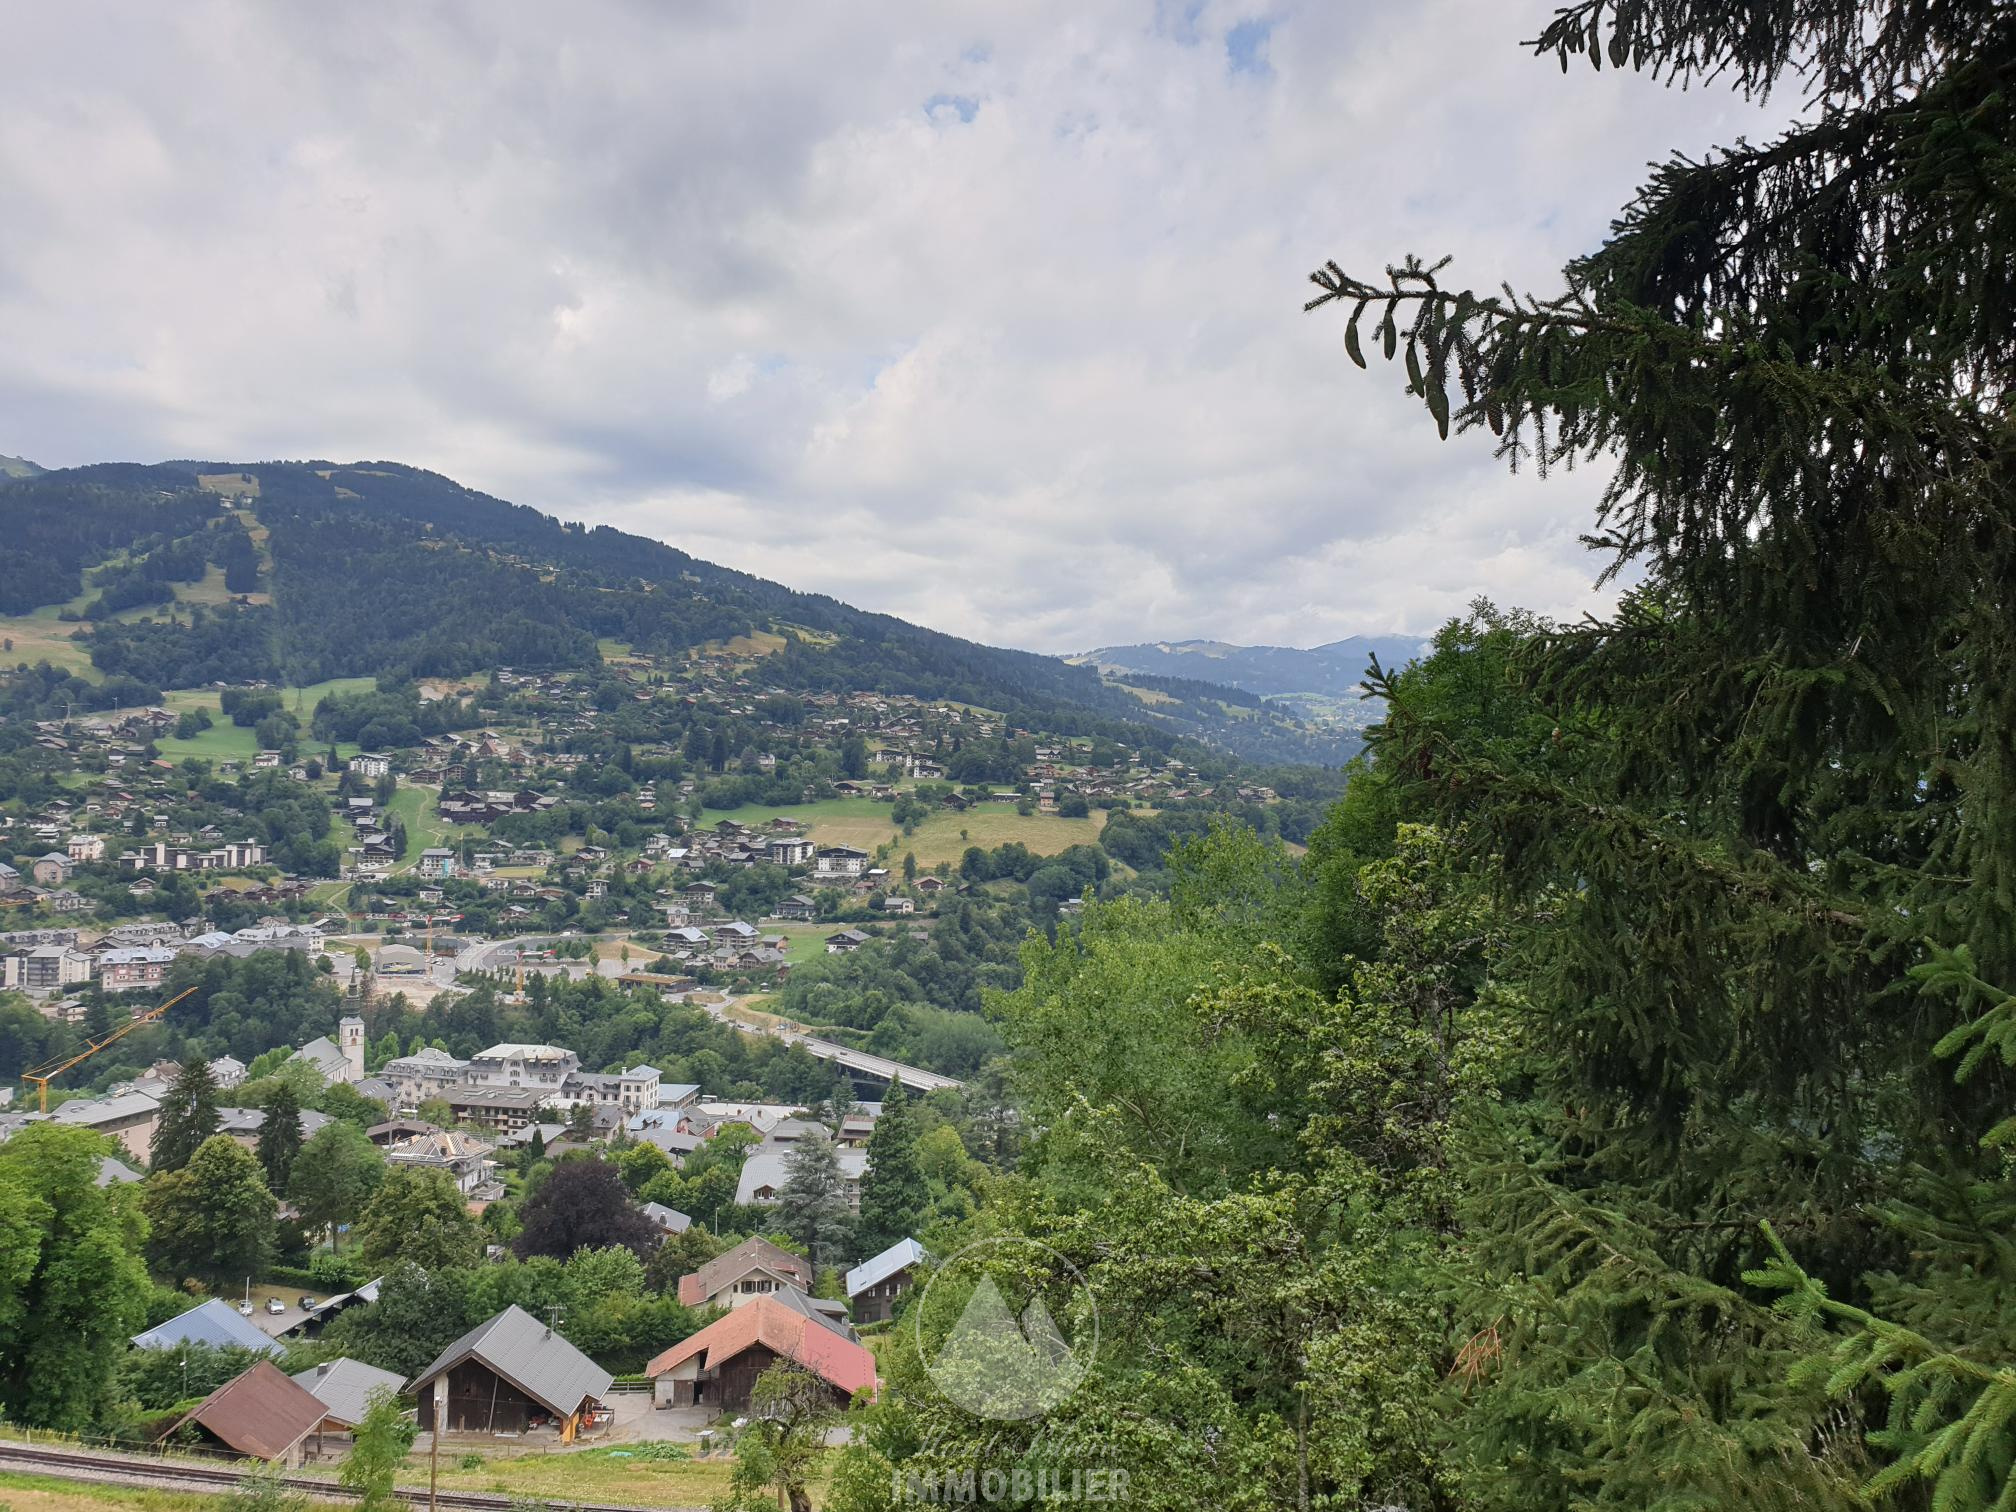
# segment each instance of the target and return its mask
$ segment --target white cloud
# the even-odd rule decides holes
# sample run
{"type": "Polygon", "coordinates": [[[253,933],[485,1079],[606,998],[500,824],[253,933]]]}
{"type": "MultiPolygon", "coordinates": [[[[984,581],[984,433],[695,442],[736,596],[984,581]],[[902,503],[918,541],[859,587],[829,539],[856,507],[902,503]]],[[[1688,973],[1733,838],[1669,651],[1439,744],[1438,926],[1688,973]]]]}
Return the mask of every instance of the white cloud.
{"type": "Polygon", "coordinates": [[[1392,371],[1351,369],[1334,319],[1300,314],[1306,271],[1327,256],[1369,270],[1407,251],[1455,253],[1462,278],[1548,287],[1561,262],[1596,243],[1655,155],[1769,130],[1773,119],[1713,91],[1673,95],[1637,77],[1560,72],[1517,48],[1550,7],[1479,0],[1393,4],[913,3],[864,13],[823,5],[489,4],[474,10],[209,1],[139,9],[88,0],[24,12],[0,135],[0,447],[51,464],[178,455],[396,457],[557,513],[638,529],[729,565],[993,642],[1065,651],[1117,639],[1193,636],[1309,643],[1360,630],[1427,629],[1479,593],[1563,615],[1590,606],[1596,565],[1579,549],[1597,480],[1509,478],[1477,440],[1441,444],[1392,371]]]}

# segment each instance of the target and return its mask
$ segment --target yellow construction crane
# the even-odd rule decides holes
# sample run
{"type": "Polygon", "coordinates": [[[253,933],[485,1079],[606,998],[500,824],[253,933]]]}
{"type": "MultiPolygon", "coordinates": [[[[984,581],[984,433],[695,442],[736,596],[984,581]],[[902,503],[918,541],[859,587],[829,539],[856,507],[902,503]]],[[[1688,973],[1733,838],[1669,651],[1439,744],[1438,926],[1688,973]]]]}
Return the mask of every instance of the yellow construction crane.
{"type": "Polygon", "coordinates": [[[23,1074],[21,1080],[38,1088],[38,1110],[46,1114],[48,1088],[51,1080],[110,1046],[134,1030],[157,1021],[171,1008],[198,989],[191,987],[157,1006],[134,1015],[124,1024],[95,1040],[89,1041],[83,1050],[48,1062],[23,1074]]]}

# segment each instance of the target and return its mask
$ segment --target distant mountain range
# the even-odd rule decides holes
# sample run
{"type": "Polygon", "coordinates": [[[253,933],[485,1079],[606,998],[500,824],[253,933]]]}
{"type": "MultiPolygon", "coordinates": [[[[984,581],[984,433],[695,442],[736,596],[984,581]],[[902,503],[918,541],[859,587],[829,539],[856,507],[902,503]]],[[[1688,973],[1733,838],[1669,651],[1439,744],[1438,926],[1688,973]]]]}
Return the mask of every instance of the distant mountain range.
{"type": "Polygon", "coordinates": [[[1426,636],[1358,635],[1308,649],[1274,646],[1245,646],[1216,641],[1190,640],[1104,647],[1068,659],[1076,663],[1095,666],[1103,672],[1147,674],[1223,684],[1267,697],[1288,698],[1311,696],[1327,699],[1356,698],[1369,661],[1375,654],[1382,665],[1395,666],[1413,659],[1427,642],[1426,636]]]}

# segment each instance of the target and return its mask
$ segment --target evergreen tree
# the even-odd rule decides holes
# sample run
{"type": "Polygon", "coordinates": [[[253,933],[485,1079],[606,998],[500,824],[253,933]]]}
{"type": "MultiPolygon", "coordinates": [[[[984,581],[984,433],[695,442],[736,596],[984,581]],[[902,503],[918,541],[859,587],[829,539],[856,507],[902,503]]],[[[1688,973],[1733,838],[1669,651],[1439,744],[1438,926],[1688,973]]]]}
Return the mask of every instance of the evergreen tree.
{"type": "Polygon", "coordinates": [[[816,1267],[835,1264],[848,1254],[853,1216],[834,1143],[820,1135],[812,1135],[797,1142],[785,1160],[786,1181],[778,1193],[777,1214],[779,1228],[807,1250],[816,1267]]]}
{"type": "Polygon", "coordinates": [[[178,1171],[187,1164],[199,1147],[222,1127],[217,1108],[217,1089],[207,1059],[193,1053],[181,1066],[162,1099],[150,1151],[150,1164],[155,1171],[178,1171]]]}
{"type": "Polygon", "coordinates": [[[1447,670],[1509,668],[1482,727],[1427,669],[1372,680],[1390,706],[1375,752],[1402,805],[1447,821],[1510,910],[1502,1028],[1528,1070],[1479,1130],[1466,1221],[1464,1440],[1480,1505],[1862,1504],[1870,1460],[1890,1462],[1876,1489],[1926,1482],[1942,1509],[2009,1503],[2016,1450],[2016,1273],[1997,1239],[2016,1202],[1995,1129],[2016,1099],[2008,992],[2016,975],[2016,519],[2009,422],[2016,225],[2016,13],[2000,2],[1577,0],[1542,31],[1539,52],[1760,92],[1795,77],[1808,93],[1807,116],[1775,142],[1668,160],[1555,297],[1474,293],[1420,260],[1367,280],[1327,265],[1315,305],[1342,304],[1349,356],[1399,358],[1439,430],[1489,429],[1513,462],[1615,461],[1592,543],[1640,585],[1609,618],[1530,634],[1484,614],[1444,635],[1447,670]]]}
{"type": "Polygon", "coordinates": [[[913,1233],[929,1204],[929,1190],[918,1160],[917,1145],[918,1133],[907,1092],[900,1081],[892,1081],[867,1145],[867,1163],[862,1182],[857,1246],[863,1257],[875,1255],[913,1233]]]}
{"type": "Polygon", "coordinates": [[[278,1083],[266,1104],[256,1146],[256,1154],[270,1190],[276,1193],[286,1193],[292,1168],[302,1146],[300,1103],[291,1084],[283,1080],[278,1083]]]}

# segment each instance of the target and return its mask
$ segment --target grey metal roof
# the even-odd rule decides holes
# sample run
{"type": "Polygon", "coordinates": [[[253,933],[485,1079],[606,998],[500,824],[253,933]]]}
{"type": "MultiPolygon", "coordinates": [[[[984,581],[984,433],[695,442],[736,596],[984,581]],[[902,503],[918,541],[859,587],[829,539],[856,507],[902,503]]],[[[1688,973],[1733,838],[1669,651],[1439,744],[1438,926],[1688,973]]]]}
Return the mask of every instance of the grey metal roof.
{"type": "Polygon", "coordinates": [[[372,1395],[381,1391],[397,1395],[406,1382],[403,1376],[346,1357],[318,1365],[294,1375],[292,1379],[312,1393],[327,1408],[327,1416],[352,1427],[362,1420],[372,1395]]]}
{"type": "Polygon", "coordinates": [[[514,1304],[452,1343],[415,1381],[416,1389],[465,1359],[474,1358],[561,1417],[573,1413],[586,1397],[601,1397],[607,1393],[613,1378],[558,1333],[514,1304]]]}
{"type": "Polygon", "coordinates": [[[220,1347],[248,1348],[276,1355],[284,1353],[284,1346],[259,1330],[251,1321],[240,1316],[232,1305],[220,1299],[214,1298],[132,1338],[132,1343],[141,1348],[170,1349],[184,1342],[220,1347]]]}
{"type": "Polygon", "coordinates": [[[845,1292],[851,1298],[899,1271],[924,1261],[928,1256],[922,1245],[913,1238],[904,1238],[879,1254],[850,1269],[845,1278],[845,1292]]]}
{"type": "Polygon", "coordinates": [[[686,1231],[693,1221],[689,1215],[658,1202],[646,1202],[641,1211],[659,1227],[669,1233],[680,1233],[686,1231]]]}

